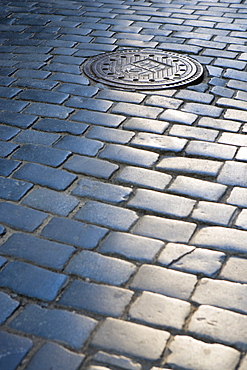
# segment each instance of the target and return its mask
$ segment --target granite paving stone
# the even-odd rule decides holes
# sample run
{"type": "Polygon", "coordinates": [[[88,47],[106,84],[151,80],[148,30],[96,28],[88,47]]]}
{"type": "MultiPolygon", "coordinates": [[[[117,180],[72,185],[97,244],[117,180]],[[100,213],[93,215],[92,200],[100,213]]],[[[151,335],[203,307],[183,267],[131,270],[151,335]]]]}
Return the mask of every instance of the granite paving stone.
{"type": "Polygon", "coordinates": [[[206,227],[201,229],[195,234],[191,240],[192,244],[201,246],[205,247],[209,247],[217,250],[235,252],[241,252],[246,253],[246,249],[245,242],[247,235],[246,231],[216,226],[206,227]]]}
{"type": "Polygon", "coordinates": [[[169,347],[170,353],[166,361],[167,365],[176,366],[180,367],[185,366],[194,370],[208,370],[209,368],[212,370],[216,370],[223,366],[225,370],[234,370],[239,361],[240,353],[236,350],[230,347],[224,346],[220,344],[215,344],[205,343],[188,336],[183,335],[179,336],[177,335],[172,342],[169,347]],[[197,352],[197,356],[192,355],[197,352]]]}
{"type": "MultiPolygon", "coordinates": [[[[247,367],[245,322],[246,316],[247,258],[247,175],[247,87],[246,4],[240,0],[189,1],[184,0],[96,1],[46,0],[42,2],[2,2],[0,21],[0,194],[0,307],[1,334],[0,369],[8,369],[106,370],[155,370],[172,369],[209,370],[243,370],[247,367]],[[191,57],[203,66],[203,75],[195,82],[163,89],[120,88],[108,85],[104,79],[97,81],[83,73],[85,64],[92,57],[118,51],[122,53],[127,47],[135,51],[154,49],[191,57]]],[[[135,71],[146,79],[150,71],[138,70],[139,56],[135,62],[125,67],[126,71],[135,71]]],[[[159,62],[155,72],[158,79],[163,66],[159,62]]],[[[168,78],[175,72],[167,68],[168,78]]]]}
{"type": "Polygon", "coordinates": [[[225,254],[220,252],[213,251],[199,248],[195,248],[195,249],[188,253],[183,256],[176,261],[169,265],[169,267],[178,270],[196,274],[202,274],[209,277],[213,277],[220,269],[225,259],[225,254]]]}
{"type": "Polygon", "coordinates": [[[74,121],[77,121],[90,124],[103,126],[110,127],[117,127],[124,121],[125,117],[120,115],[112,114],[101,112],[94,112],[83,110],[77,112],[70,118],[74,121]]]}
{"type": "Polygon", "coordinates": [[[178,196],[171,195],[169,194],[165,194],[155,191],[143,189],[138,189],[134,196],[127,204],[130,207],[136,209],[144,209],[155,213],[173,216],[180,217],[187,217],[191,212],[196,202],[190,199],[178,196]]]}
{"type": "Polygon", "coordinates": [[[80,349],[87,339],[90,334],[96,326],[97,321],[91,318],[75,313],[63,310],[55,309],[46,309],[34,304],[30,304],[24,308],[24,310],[8,325],[13,329],[45,338],[49,340],[53,340],[59,343],[71,346],[75,349],[80,349]]]}
{"type": "Polygon", "coordinates": [[[120,232],[111,232],[103,241],[100,246],[99,249],[100,252],[107,253],[111,254],[112,253],[122,256],[127,257],[128,259],[140,261],[152,261],[155,256],[163,246],[163,242],[159,240],[144,237],[136,235],[128,234],[120,232]]]}
{"type": "Polygon", "coordinates": [[[246,268],[247,264],[247,260],[245,258],[241,258],[233,256],[230,256],[226,263],[223,267],[219,276],[220,278],[232,281],[243,283],[247,284],[247,270],[246,268]]]}
{"type": "Polygon", "coordinates": [[[24,113],[31,114],[33,114],[41,116],[59,118],[67,118],[74,110],[74,109],[54,104],[42,103],[31,103],[24,111],[24,113]]]}
{"type": "Polygon", "coordinates": [[[247,339],[246,332],[244,329],[246,326],[246,315],[241,314],[206,305],[201,305],[198,309],[193,315],[189,325],[189,332],[195,333],[202,338],[209,338],[224,344],[228,345],[232,345],[234,343],[236,347],[240,350],[246,350],[247,343],[247,339]],[[234,327],[234,330],[231,329],[234,327]]]}
{"type": "Polygon", "coordinates": [[[114,144],[108,144],[101,152],[99,156],[101,158],[110,160],[117,161],[133,165],[138,165],[142,167],[151,167],[156,162],[158,158],[158,154],[148,151],[140,149],[128,147],[126,146],[114,144]]]}
{"type": "Polygon", "coordinates": [[[100,347],[104,349],[132,356],[149,360],[158,360],[160,357],[164,349],[169,338],[169,333],[165,331],[151,328],[141,325],[121,320],[111,318],[107,318],[103,323],[94,336],[91,344],[96,347],[100,347]],[[151,347],[149,344],[150,342],[154,344],[151,347]],[[124,340],[127,336],[128,341],[124,340]]]}
{"type": "Polygon", "coordinates": [[[170,327],[181,330],[186,318],[190,311],[190,304],[181,300],[168,297],[162,295],[144,291],[140,297],[131,305],[129,312],[129,317],[145,324],[150,324],[160,326],[170,327]]]}
{"type": "Polygon", "coordinates": [[[0,194],[1,198],[8,200],[12,200],[16,201],[19,200],[31,189],[33,185],[29,183],[22,181],[0,177],[0,194]]]}
{"type": "Polygon", "coordinates": [[[196,227],[196,224],[188,222],[179,221],[170,219],[146,215],[142,217],[133,229],[133,233],[139,235],[159,239],[164,241],[183,242],[188,242],[194,231],[196,227]]]}
{"type": "Polygon", "coordinates": [[[50,132],[67,133],[75,135],[79,135],[85,132],[88,127],[89,126],[83,123],[60,120],[55,119],[43,118],[33,125],[34,130],[39,130],[47,132],[50,132]]]}
{"type": "Polygon", "coordinates": [[[140,187],[144,187],[158,190],[162,190],[168,185],[172,178],[172,176],[164,173],[156,172],[147,169],[134,167],[130,166],[126,166],[116,175],[115,179],[122,182],[133,185],[139,185],[140,187]]]}
{"type": "Polygon", "coordinates": [[[74,252],[75,252],[75,248],[67,245],[58,243],[32,236],[32,235],[20,233],[15,233],[10,236],[7,241],[2,244],[0,248],[0,253],[8,256],[20,258],[24,259],[30,262],[33,262],[39,265],[53,268],[61,270],[74,252]]]}
{"type": "Polygon", "coordinates": [[[92,225],[85,224],[74,220],[55,217],[54,216],[44,228],[41,233],[43,237],[63,243],[67,243],[78,247],[87,249],[91,249],[95,248],[100,240],[107,234],[108,230],[104,228],[92,225]]]}
{"type": "Polygon", "coordinates": [[[217,201],[224,194],[226,190],[226,186],[219,184],[199,179],[183,176],[177,176],[173,183],[169,187],[169,191],[177,194],[181,194],[190,196],[196,198],[201,198],[206,200],[217,201]]]}
{"type": "Polygon", "coordinates": [[[198,125],[198,126],[202,126],[216,129],[221,130],[235,132],[239,131],[241,124],[242,123],[237,122],[237,121],[221,119],[217,119],[210,117],[203,117],[199,120],[198,125]]]}
{"type": "Polygon", "coordinates": [[[246,295],[247,285],[228,281],[219,280],[215,280],[204,278],[200,280],[200,281],[195,290],[192,297],[191,300],[200,304],[206,304],[235,311],[242,313],[246,313],[246,295]]]}
{"type": "Polygon", "coordinates": [[[184,256],[192,252],[195,248],[194,246],[190,246],[185,244],[171,243],[167,243],[165,247],[160,254],[157,260],[157,262],[163,266],[167,266],[178,260],[184,256]]]}
{"type": "Polygon", "coordinates": [[[112,184],[108,184],[103,182],[90,180],[90,179],[86,178],[79,180],[77,187],[72,191],[72,194],[77,196],[97,199],[108,202],[116,203],[120,203],[128,199],[132,192],[132,188],[112,184]]]}
{"type": "Polygon", "coordinates": [[[123,114],[129,116],[135,116],[139,117],[155,119],[159,114],[163,112],[163,109],[156,107],[150,107],[129,103],[119,102],[112,109],[112,113],[123,114]]]}
{"type": "Polygon", "coordinates": [[[119,286],[125,283],[135,271],[136,269],[135,265],[129,262],[123,260],[110,257],[97,253],[90,251],[83,251],[73,257],[66,269],[66,271],[74,275],[75,275],[110,284],[119,286]]]}
{"type": "Polygon", "coordinates": [[[243,187],[247,187],[247,181],[246,177],[247,171],[247,164],[233,161],[226,161],[222,169],[217,178],[217,182],[228,185],[238,185],[243,187]]]}
{"type": "Polygon", "coordinates": [[[3,369],[15,370],[32,347],[34,343],[30,339],[17,335],[3,331],[1,331],[0,334],[1,347],[0,356],[0,367],[3,369]]]}
{"type": "Polygon", "coordinates": [[[139,133],[131,140],[131,145],[138,147],[142,147],[150,149],[166,151],[170,151],[179,152],[184,148],[187,142],[187,140],[178,138],[174,138],[161,135],[157,135],[149,133],[139,133]]]}
{"type": "MultiPolygon", "coordinates": [[[[19,302],[11,298],[9,295],[2,292],[0,292],[1,307],[0,316],[0,323],[3,324],[3,323],[16,309],[19,305],[19,302]]],[[[1,361],[0,363],[1,365],[1,361]]]]}
{"type": "Polygon", "coordinates": [[[11,142],[0,141],[0,156],[2,157],[6,157],[10,154],[16,149],[18,148],[18,145],[15,144],[11,142]]]}
{"type": "Polygon", "coordinates": [[[45,369],[51,367],[55,370],[76,370],[82,363],[85,357],[83,354],[77,354],[68,350],[63,347],[51,342],[46,342],[34,355],[31,360],[28,364],[26,368],[28,370],[40,370],[45,369]]]}
{"type": "Polygon", "coordinates": [[[119,167],[119,166],[110,162],[106,161],[96,158],[92,158],[84,156],[81,156],[75,155],[66,162],[63,167],[64,168],[73,172],[107,179],[111,177],[111,176],[119,167]]]}
{"type": "Polygon", "coordinates": [[[215,143],[206,142],[202,141],[191,140],[187,146],[185,150],[185,154],[206,157],[218,159],[229,160],[233,159],[234,156],[237,150],[237,148],[233,146],[215,143]]]}
{"type": "Polygon", "coordinates": [[[38,228],[42,223],[48,216],[46,213],[18,205],[6,202],[2,202],[0,205],[0,222],[8,225],[11,227],[31,232],[38,228]]]}
{"type": "Polygon", "coordinates": [[[200,115],[212,117],[216,118],[220,116],[223,110],[220,108],[214,106],[210,106],[205,104],[193,103],[185,103],[185,104],[182,109],[182,111],[200,115]]]}
{"type": "Polygon", "coordinates": [[[71,136],[73,135],[66,135],[55,144],[52,146],[56,148],[72,151],[71,152],[83,155],[93,156],[97,155],[98,151],[103,147],[103,143],[99,141],[95,140],[91,140],[83,137],[82,138],[71,136]]]}
{"type": "Polygon", "coordinates": [[[33,89],[26,89],[25,91],[21,92],[18,96],[18,98],[25,100],[37,101],[38,102],[51,103],[60,104],[64,102],[69,96],[70,95],[60,92],[47,91],[45,90],[41,92],[39,90],[33,89]]]}
{"type": "Polygon", "coordinates": [[[121,231],[128,231],[133,224],[133,223],[137,221],[138,217],[136,212],[124,208],[93,201],[89,201],[75,214],[74,218],[82,221],[87,222],[105,227],[112,228],[121,231]]]}
{"type": "Polygon", "coordinates": [[[8,140],[12,139],[15,135],[17,135],[20,130],[16,128],[2,125],[0,125],[0,140],[8,140]]]}
{"type": "Polygon", "coordinates": [[[166,109],[160,116],[159,118],[162,120],[174,122],[177,122],[189,125],[193,124],[197,118],[197,115],[192,113],[182,112],[179,110],[170,109],[166,109]]]}
{"type": "Polygon", "coordinates": [[[56,273],[25,263],[17,261],[12,261],[7,264],[0,273],[0,286],[9,288],[13,291],[29,297],[37,298],[41,300],[48,301],[52,301],[57,295],[60,289],[63,287],[67,280],[67,278],[65,275],[56,273]],[[35,276],[35,279],[32,277],[35,276]]]}
{"type": "MultiPolygon", "coordinates": [[[[33,163],[24,163],[13,175],[14,178],[29,181],[32,183],[38,184],[42,186],[46,186],[53,189],[58,190],[65,190],[77,177],[77,176],[66,171],[60,170],[37,164],[33,163]]],[[[8,160],[8,168],[12,166],[14,170],[20,162],[8,160]]]]}
{"type": "Polygon", "coordinates": [[[157,170],[170,171],[176,171],[188,173],[197,173],[202,175],[215,176],[217,175],[222,165],[221,162],[205,160],[203,159],[190,158],[180,157],[164,157],[156,166],[157,170]]]}
{"type": "Polygon", "coordinates": [[[37,118],[37,116],[35,116],[27,114],[11,112],[6,111],[2,111],[1,113],[0,111],[0,119],[1,123],[4,123],[8,125],[15,126],[22,128],[27,128],[32,125],[37,118]]]}
{"type": "Polygon", "coordinates": [[[125,131],[113,128],[110,128],[98,126],[93,126],[90,130],[86,135],[86,137],[93,139],[97,139],[106,142],[111,142],[115,143],[124,144],[128,143],[135,134],[131,131],[125,131]]]}
{"type": "Polygon", "coordinates": [[[219,203],[208,202],[200,201],[197,205],[195,209],[193,211],[192,216],[191,214],[192,219],[198,220],[204,222],[221,225],[227,226],[235,212],[237,208],[227,205],[219,203]]]}
{"type": "Polygon", "coordinates": [[[194,275],[170,269],[164,267],[147,265],[143,264],[140,268],[134,278],[130,286],[133,289],[144,291],[150,291],[156,293],[162,294],[167,296],[184,300],[188,300],[197,282],[197,277],[194,275]]]}
{"type": "Polygon", "coordinates": [[[129,290],[111,286],[100,284],[101,285],[86,282],[78,280],[74,280],[66,289],[59,300],[58,303],[65,306],[72,307],[79,310],[84,310],[107,316],[118,317],[122,315],[125,308],[129,303],[133,295],[133,292],[129,290]]]}
{"type": "Polygon", "coordinates": [[[30,162],[34,162],[54,167],[58,167],[62,163],[64,162],[71,153],[70,151],[62,150],[41,145],[33,144],[24,144],[12,155],[11,159],[17,159],[26,161],[30,162]]]}
{"type": "Polygon", "coordinates": [[[215,130],[202,128],[198,127],[193,127],[182,125],[177,125],[177,124],[172,126],[171,130],[169,131],[169,135],[186,138],[187,139],[193,139],[214,142],[219,133],[219,132],[215,130]]]}
{"type": "Polygon", "coordinates": [[[115,355],[107,353],[102,351],[98,351],[93,357],[94,360],[98,362],[118,366],[126,369],[127,370],[141,370],[141,364],[125,356],[119,355],[115,355]]]}
{"type": "Polygon", "coordinates": [[[131,117],[128,121],[123,124],[123,128],[125,129],[137,131],[151,132],[159,134],[162,134],[168,128],[169,124],[168,122],[164,122],[156,119],[155,120],[151,119],[139,118],[135,117],[131,117]]]}

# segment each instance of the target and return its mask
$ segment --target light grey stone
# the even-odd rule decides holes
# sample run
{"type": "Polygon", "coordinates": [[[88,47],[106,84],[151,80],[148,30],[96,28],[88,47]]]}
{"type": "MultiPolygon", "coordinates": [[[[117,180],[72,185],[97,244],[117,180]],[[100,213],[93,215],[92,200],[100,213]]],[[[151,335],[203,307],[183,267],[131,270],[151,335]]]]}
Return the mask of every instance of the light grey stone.
{"type": "Polygon", "coordinates": [[[163,294],[170,297],[184,299],[182,300],[187,300],[190,296],[192,292],[197,281],[197,277],[194,275],[157,266],[142,265],[132,281],[131,286],[132,289],[145,290],[157,293],[163,294]]]}
{"type": "Polygon", "coordinates": [[[182,176],[178,176],[170,186],[169,191],[181,194],[185,194],[192,197],[205,199],[206,200],[216,201],[223,195],[226,190],[226,186],[203,180],[182,176]]]}
{"type": "Polygon", "coordinates": [[[237,282],[242,283],[247,283],[247,259],[231,256],[228,260],[222,270],[219,276],[220,278],[237,282]]]}
{"type": "Polygon", "coordinates": [[[167,359],[166,363],[169,365],[172,365],[180,367],[184,369],[197,370],[217,370],[221,369],[228,370],[235,370],[235,369],[240,357],[240,353],[236,350],[232,348],[218,344],[208,344],[190,337],[186,336],[175,336],[174,341],[170,344],[169,349],[171,352],[167,359]]]}
{"type": "Polygon", "coordinates": [[[170,336],[168,332],[125,321],[107,318],[98,329],[92,340],[92,345],[94,346],[124,354],[138,357],[149,360],[158,360],[162,353],[170,336]]]}
{"type": "Polygon", "coordinates": [[[129,314],[130,318],[138,320],[147,323],[160,326],[164,326],[178,329],[182,329],[185,319],[188,315],[190,311],[190,304],[186,302],[177,299],[171,298],[161,295],[148,292],[143,292],[141,296],[133,303],[130,309],[129,314]]]}
{"type": "Polygon", "coordinates": [[[221,227],[215,226],[216,227],[206,227],[201,229],[192,237],[191,242],[192,245],[197,245],[211,248],[224,251],[241,252],[247,253],[247,232],[240,230],[221,227]]]}
{"type": "Polygon", "coordinates": [[[180,258],[189,253],[195,249],[195,247],[182,244],[170,243],[168,243],[165,248],[161,253],[159,257],[158,258],[158,262],[163,265],[166,266],[170,264],[176,260],[180,258]]]}
{"type": "Polygon", "coordinates": [[[207,202],[201,201],[194,210],[191,217],[197,220],[215,224],[223,225],[227,226],[233,214],[237,208],[232,206],[227,205],[220,203],[207,202]]]}
{"type": "Polygon", "coordinates": [[[141,366],[139,363],[135,362],[131,359],[128,358],[124,356],[120,356],[106,353],[107,352],[99,351],[96,355],[92,356],[95,361],[106,363],[110,365],[114,365],[127,370],[141,370],[141,366]]]}
{"type": "Polygon", "coordinates": [[[247,313],[247,285],[231,282],[220,280],[215,280],[204,278],[198,284],[192,297],[191,300],[200,304],[206,304],[231,310],[235,310],[240,312],[247,313]]]}
{"type": "Polygon", "coordinates": [[[201,305],[198,309],[193,315],[189,324],[188,330],[193,333],[195,333],[201,337],[224,343],[232,346],[233,344],[239,349],[246,352],[247,346],[247,333],[246,329],[247,323],[247,316],[241,314],[218,308],[205,305],[201,305]]]}

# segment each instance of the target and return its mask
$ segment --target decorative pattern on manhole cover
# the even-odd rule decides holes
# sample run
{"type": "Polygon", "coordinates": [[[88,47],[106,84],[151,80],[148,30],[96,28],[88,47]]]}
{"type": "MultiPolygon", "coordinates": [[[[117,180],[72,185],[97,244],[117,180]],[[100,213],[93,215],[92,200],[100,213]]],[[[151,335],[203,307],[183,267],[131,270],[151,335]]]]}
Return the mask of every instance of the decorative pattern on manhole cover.
{"type": "Polygon", "coordinates": [[[177,54],[164,51],[146,49],[142,50],[126,50],[98,55],[90,59],[84,64],[83,69],[84,73],[90,78],[101,83],[116,87],[127,89],[158,89],[171,88],[183,85],[187,85],[200,79],[203,73],[203,68],[201,64],[191,58],[177,54]]]}

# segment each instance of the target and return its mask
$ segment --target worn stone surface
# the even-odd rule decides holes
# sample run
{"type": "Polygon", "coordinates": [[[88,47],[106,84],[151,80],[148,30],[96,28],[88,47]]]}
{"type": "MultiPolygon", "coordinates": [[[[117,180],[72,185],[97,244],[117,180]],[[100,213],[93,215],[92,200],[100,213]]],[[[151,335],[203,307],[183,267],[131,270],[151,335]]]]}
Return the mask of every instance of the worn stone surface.
{"type": "MultiPolygon", "coordinates": [[[[201,370],[242,370],[246,369],[246,328],[247,240],[247,90],[246,2],[239,0],[213,0],[204,2],[181,0],[101,1],[54,0],[39,2],[1,1],[0,32],[0,303],[1,340],[0,369],[27,369],[144,370],[180,369],[201,370]],[[94,81],[85,75],[83,65],[90,57],[125,49],[149,49],[149,59],[126,64],[125,71],[140,73],[136,79],[151,79],[150,70],[166,69],[168,78],[179,79],[179,71],[172,68],[170,56],[161,61],[153,61],[153,48],[193,58],[203,65],[203,77],[195,83],[166,89],[123,89],[94,81]]],[[[111,54],[111,63],[119,69],[123,59],[115,60],[111,54]]]]}
{"type": "Polygon", "coordinates": [[[158,360],[160,357],[164,349],[169,336],[168,332],[151,328],[141,325],[125,321],[107,318],[95,334],[92,341],[92,345],[113,351],[122,353],[150,360],[158,360]],[[150,342],[152,342],[153,346],[150,346],[150,342]]]}
{"type": "Polygon", "coordinates": [[[195,370],[207,370],[209,369],[216,370],[222,367],[227,370],[234,370],[238,362],[240,357],[240,353],[236,350],[219,344],[208,344],[190,337],[186,336],[176,336],[171,344],[170,343],[169,349],[171,353],[166,361],[168,365],[179,366],[195,370]]]}

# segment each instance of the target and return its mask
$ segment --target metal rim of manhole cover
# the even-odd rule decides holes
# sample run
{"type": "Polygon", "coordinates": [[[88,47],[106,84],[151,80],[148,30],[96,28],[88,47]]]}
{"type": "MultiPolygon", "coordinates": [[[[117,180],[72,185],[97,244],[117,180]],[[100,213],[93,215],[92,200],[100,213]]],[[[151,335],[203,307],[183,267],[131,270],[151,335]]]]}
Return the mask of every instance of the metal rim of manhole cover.
{"type": "Polygon", "coordinates": [[[91,58],[85,62],[82,68],[87,77],[101,83],[119,88],[135,90],[149,90],[171,88],[198,82],[201,78],[203,74],[203,68],[201,64],[190,57],[162,50],[146,49],[138,49],[132,50],[127,49],[120,51],[100,54],[91,58]]]}

